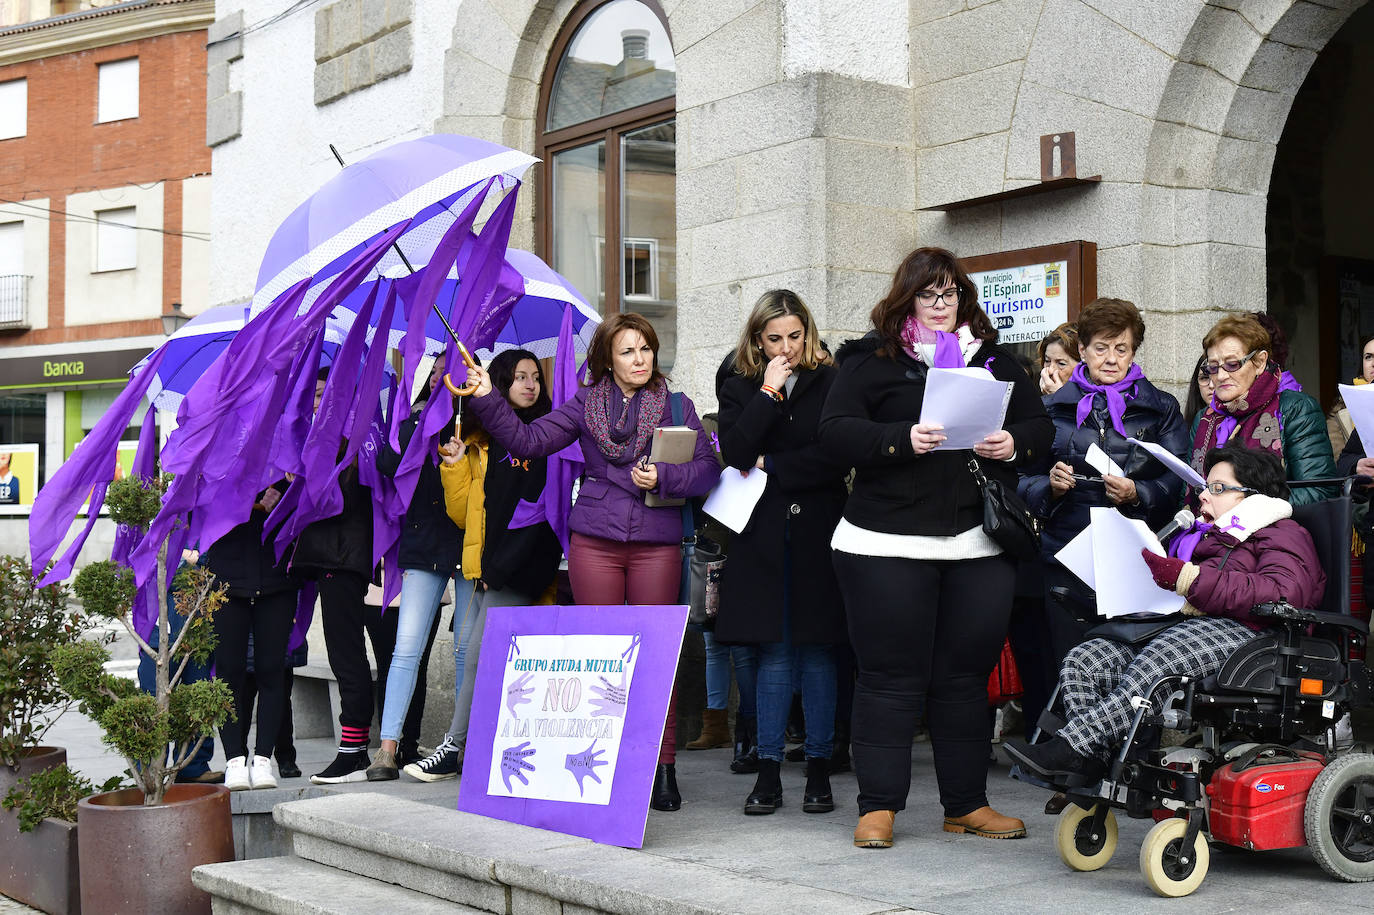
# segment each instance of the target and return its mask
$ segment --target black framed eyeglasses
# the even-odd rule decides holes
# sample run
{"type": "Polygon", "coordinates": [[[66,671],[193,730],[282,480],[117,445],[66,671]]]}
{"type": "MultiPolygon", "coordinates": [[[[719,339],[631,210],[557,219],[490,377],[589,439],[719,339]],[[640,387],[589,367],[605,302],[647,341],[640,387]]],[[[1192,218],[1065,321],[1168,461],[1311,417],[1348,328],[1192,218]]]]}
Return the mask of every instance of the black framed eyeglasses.
{"type": "Polygon", "coordinates": [[[1258,490],[1252,488],[1227,484],[1217,481],[1213,481],[1195,487],[1200,494],[1204,490],[1215,496],[1219,496],[1227,492],[1240,492],[1246,494],[1257,494],[1258,490]]]}
{"type": "Polygon", "coordinates": [[[916,293],[917,300],[923,307],[932,307],[938,299],[948,306],[952,307],[958,305],[960,298],[960,291],[958,286],[953,286],[939,293],[933,290],[922,290],[916,293]]]}
{"type": "Polygon", "coordinates": [[[1249,362],[1259,351],[1252,351],[1240,359],[1231,358],[1220,362],[1209,361],[1202,366],[1202,372],[1208,375],[1214,376],[1223,369],[1227,372],[1233,374],[1239,371],[1241,367],[1249,362]]]}

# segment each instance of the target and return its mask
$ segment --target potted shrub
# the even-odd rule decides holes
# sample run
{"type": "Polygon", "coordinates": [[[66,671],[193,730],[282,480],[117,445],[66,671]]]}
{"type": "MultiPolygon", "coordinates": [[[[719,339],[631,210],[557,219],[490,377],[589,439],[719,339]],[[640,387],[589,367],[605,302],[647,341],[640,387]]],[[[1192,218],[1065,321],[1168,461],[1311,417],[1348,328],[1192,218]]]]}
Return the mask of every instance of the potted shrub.
{"type": "MultiPolygon", "coordinates": [[[[137,634],[130,617],[136,593],[133,570],[111,560],[88,564],[76,577],[74,587],[87,615],[119,621],[156,669],[156,693],[150,696],[128,680],[105,673],[106,647],[88,640],[61,647],[54,654],[54,668],[61,686],[104,731],[104,741],[126,758],[136,787],[93,795],[78,802],[78,843],[85,909],[113,912],[210,911],[210,898],[190,883],[194,866],[234,859],[229,793],[222,785],[174,784],[177,772],[192,759],[204,740],[234,711],[228,685],[215,678],[185,684],[181,679],[190,660],[207,661],[214,649],[213,613],[224,601],[224,589],[205,568],[190,565],[177,575],[170,600],[166,589],[157,589],[157,646],[137,634]],[[183,618],[179,634],[171,636],[171,613],[183,618]]],[[[144,529],[160,507],[165,480],[131,476],[110,485],[105,502],[115,523],[144,529]]],[[[168,543],[158,545],[156,580],[166,581],[168,543]]]]}
{"type": "MultiPolygon", "coordinates": [[[[0,557],[0,798],[4,798],[23,779],[65,764],[65,749],[40,745],[44,734],[71,702],[54,680],[52,653],[59,647],[77,642],[83,629],[80,618],[71,608],[69,591],[61,584],[38,588],[26,560],[15,556],[0,557]]],[[[23,835],[15,815],[0,812],[0,892],[48,912],[76,911],[80,904],[74,828],[50,827],[32,835],[23,835]]]]}

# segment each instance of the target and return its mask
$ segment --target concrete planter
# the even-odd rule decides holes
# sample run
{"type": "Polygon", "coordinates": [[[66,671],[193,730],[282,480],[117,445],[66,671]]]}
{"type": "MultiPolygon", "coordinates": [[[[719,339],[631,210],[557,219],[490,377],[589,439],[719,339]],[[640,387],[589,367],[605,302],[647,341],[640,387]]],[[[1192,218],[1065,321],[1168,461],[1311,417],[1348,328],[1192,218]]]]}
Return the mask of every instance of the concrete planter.
{"type": "Polygon", "coordinates": [[[162,805],[146,807],[139,788],[94,795],[80,801],[78,817],[83,906],[89,912],[137,915],[153,912],[211,913],[211,898],[191,884],[191,870],[198,865],[235,860],[229,790],[221,785],[186,784],[169,787],[162,805]]]}
{"type": "MultiPolygon", "coordinates": [[[[19,832],[17,814],[0,811],[0,893],[25,904],[54,915],[73,915],[81,910],[76,824],[52,818],[45,819],[36,830],[26,833],[19,832]]],[[[31,750],[16,770],[0,766],[0,798],[4,797],[18,780],[60,765],[66,761],[65,748],[38,747],[31,750]]]]}

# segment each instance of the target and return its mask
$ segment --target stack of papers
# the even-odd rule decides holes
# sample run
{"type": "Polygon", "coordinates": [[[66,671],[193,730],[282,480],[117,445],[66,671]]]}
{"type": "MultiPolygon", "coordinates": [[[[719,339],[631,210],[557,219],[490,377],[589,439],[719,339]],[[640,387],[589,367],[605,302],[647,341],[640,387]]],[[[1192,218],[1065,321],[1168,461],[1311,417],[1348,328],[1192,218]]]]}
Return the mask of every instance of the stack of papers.
{"type": "Polygon", "coordinates": [[[1371,456],[1374,445],[1374,385],[1353,385],[1339,384],[1338,388],[1365,449],[1366,456],[1371,456]]]}
{"type": "Polygon", "coordinates": [[[1127,441],[1140,447],[1162,462],[1176,475],[1192,486],[1202,486],[1205,482],[1204,478],[1199,474],[1187,463],[1177,457],[1159,444],[1141,441],[1128,437],[1127,441]]]}
{"type": "Polygon", "coordinates": [[[768,476],[762,469],[754,468],[743,474],[735,468],[727,467],[721,473],[719,481],[704,503],[703,510],[735,533],[741,533],[746,526],[766,486],[768,476]]]}
{"type": "Polygon", "coordinates": [[[1158,540],[1142,520],[1128,518],[1112,508],[1092,507],[1089,526],[1055,555],[1058,560],[1097,593],[1098,614],[1108,618],[1137,614],[1168,614],[1178,612],[1184,604],[1183,597],[1156,584],[1140,552],[1143,547],[1162,557],[1165,553],[1158,540]],[[1097,582],[1106,583],[1103,589],[1098,588],[1097,582]]]}
{"type": "Polygon", "coordinates": [[[928,425],[942,424],[946,440],[940,443],[940,450],[954,450],[971,449],[993,433],[1002,429],[1013,386],[1011,382],[998,381],[986,368],[975,367],[958,369],[929,369],[919,422],[928,425]]]}

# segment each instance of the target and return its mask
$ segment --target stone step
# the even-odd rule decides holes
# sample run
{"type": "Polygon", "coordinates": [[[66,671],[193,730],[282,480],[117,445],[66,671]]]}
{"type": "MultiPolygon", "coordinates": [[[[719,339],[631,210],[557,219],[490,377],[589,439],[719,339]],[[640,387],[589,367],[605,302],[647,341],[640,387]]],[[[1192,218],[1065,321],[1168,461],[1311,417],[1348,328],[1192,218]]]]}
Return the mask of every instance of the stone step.
{"type": "Polygon", "coordinates": [[[392,884],[349,873],[295,857],[279,857],[206,865],[196,868],[192,875],[194,884],[212,895],[213,915],[354,915],[361,912],[393,912],[408,915],[447,915],[451,913],[474,913],[478,911],[392,884]]]}
{"type": "Polygon", "coordinates": [[[911,911],[882,901],[737,873],[718,867],[671,859],[651,852],[600,845],[587,840],[371,792],[354,792],[278,805],[273,816],[291,833],[295,855],[339,870],[397,884],[432,897],[501,915],[639,913],[658,915],[751,915],[784,911],[792,915],[870,915],[911,911]]]}

